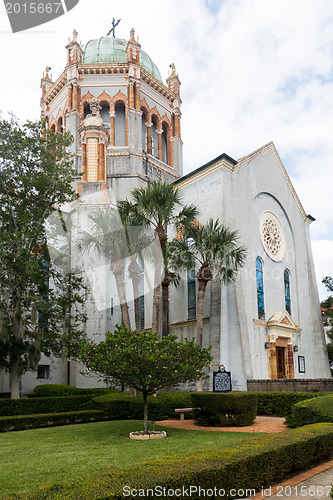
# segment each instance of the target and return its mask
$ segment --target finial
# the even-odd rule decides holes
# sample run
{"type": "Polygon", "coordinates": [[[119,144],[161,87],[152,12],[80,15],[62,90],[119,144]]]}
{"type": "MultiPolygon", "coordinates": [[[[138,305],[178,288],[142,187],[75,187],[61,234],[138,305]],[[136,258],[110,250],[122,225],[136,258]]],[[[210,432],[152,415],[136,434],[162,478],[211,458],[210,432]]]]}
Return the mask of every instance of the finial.
{"type": "Polygon", "coordinates": [[[47,66],[46,65],[45,72],[45,77],[48,78],[49,78],[49,72],[51,69],[51,67],[47,66]]]}
{"type": "Polygon", "coordinates": [[[170,64],[171,71],[171,75],[175,75],[176,74],[176,70],[175,65],[173,62],[172,64],[170,64]]]}
{"type": "Polygon", "coordinates": [[[133,27],[130,31],[130,36],[131,40],[134,40],[135,31],[133,27]]]}
{"type": "Polygon", "coordinates": [[[73,41],[76,42],[77,41],[77,37],[78,33],[75,28],[73,31],[73,41]]]}
{"type": "Polygon", "coordinates": [[[112,32],[113,34],[114,39],[115,37],[115,27],[120,23],[121,19],[120,19],[116,21],[115,22],[115,18],[113,16],[112,23],[112,27],[109,32],[108,32],[106,36],[109,36],[112,32]]]}

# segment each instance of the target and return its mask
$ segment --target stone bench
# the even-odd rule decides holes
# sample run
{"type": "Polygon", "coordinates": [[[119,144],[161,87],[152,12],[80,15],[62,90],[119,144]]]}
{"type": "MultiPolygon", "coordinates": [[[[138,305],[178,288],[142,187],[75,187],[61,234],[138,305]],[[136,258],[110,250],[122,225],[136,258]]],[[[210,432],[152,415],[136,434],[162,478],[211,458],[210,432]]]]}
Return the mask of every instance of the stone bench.
{"type": "Polygon", "coordinates": [[[180,409],[175,409],[175,412],[180,414],[180,420],[184,420],[184,413],[187,412],[192,412],[193,410],[193,408],[178,408],[180,409]]]}

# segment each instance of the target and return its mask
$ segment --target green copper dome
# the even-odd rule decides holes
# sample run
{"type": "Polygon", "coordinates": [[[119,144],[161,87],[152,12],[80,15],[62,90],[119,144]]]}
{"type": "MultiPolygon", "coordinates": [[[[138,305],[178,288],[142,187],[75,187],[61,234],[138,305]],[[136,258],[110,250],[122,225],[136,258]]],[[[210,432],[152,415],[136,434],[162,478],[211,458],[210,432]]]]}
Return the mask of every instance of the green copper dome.
{"type": "MultiPolygon", "coordinates": [[[[83,63],[87,64],[98,63],[112,63],[116,62],[121,63],[127,63],[127,57],[126,52],[127,40],[111,37],[102,37],[98,39],[91,40],[84,46],[83,63]]],[[[140,63],[143,68],[162,83],[162,79],[160,73],[157,67],[153,62],[147,53],[141,50],[140,53],[140,63]]]]}

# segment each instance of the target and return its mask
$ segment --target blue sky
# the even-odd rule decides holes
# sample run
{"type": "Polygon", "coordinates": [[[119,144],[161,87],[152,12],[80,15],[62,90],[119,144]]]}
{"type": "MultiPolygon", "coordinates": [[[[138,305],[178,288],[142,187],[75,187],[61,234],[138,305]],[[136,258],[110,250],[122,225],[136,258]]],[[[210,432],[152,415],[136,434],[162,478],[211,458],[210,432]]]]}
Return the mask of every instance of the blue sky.
{"type": "MultiPolygon", "coordinates": [[[[47,24],[22,33],[12,34],[3,4],[0,4],[0,31],[2,76],[0,80],[0,108],[13,111],[22,119],[39,117],[40,79],[46,65],[51,66],[54,80],[60,75],[66,63],[66,44],[74,28],[79,32],[79,40],[85,43],[90,39],[105,35],[111,27],[112,18],[122,19],[116,33],[120,38],[128,38],[130,29],[134,27],[143,48],[159,68],[163,79],[167,78],[170,63],[174,62],[181,80],[182,114],[182,135],[184,143],[184,173],[189,172],[224,152],[237,159],[273,140],[306,211],[317,220],[310,226],[318,283],[324,275],[333,275],[333,212],[330,205],[333,180],[333,1],[327,0],[169,0],[167,4],[161,0],[124,0],[118,3],[107,0],[80,0],[79,4],[69,13],[47,24]]],[[[325,295],[324,287],[320,286],[321,297],[325,295]]]]}

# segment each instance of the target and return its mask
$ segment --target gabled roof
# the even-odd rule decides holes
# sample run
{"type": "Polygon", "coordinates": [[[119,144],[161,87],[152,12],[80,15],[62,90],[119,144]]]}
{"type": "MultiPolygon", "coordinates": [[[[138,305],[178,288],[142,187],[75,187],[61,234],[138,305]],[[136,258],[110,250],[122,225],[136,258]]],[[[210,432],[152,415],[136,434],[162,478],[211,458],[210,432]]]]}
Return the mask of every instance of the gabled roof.
{"type": "Polygon", "coordinates": [[[230,172],[234,172],[247,165],[256,158],[268,152],[272,153],[277,164],[281,172],[301,214],[305,222],[310,224],[315,220],[311,215],[307,215],[303,207],[285,168],[273,142],[270,142],[249,154],[241,158],[237,161],[231,157],[224,153],[207,163],[186,175],[175,181],[176,186],[181,189],[207,175],[219,169],[224,168],[230,172]]]}
{"type": "Polygon", "coordinates": [[[279,326],[293,330],[299,330],[299,325],[297,325],[293,319],[287,311],[282,311],[274,314],[267,322],[267,326],[279,326]]]}
{"type": "Polygon", "coordinates": [[[220,168],[226,168],[231,171],[232,171],[234,167],[238,162],[228,155],[224,153],[210,161],[202,166],[187,174],[174,182],[174,184],[180,184],[182,185],[177,187],[184,187],[186,185],[195,181],[199,178],[203,176],[207,175],[216,170],[220,168]]]}
{"type": "Polygon", "coordinates": [[[269,151],[272,153],[279,168],[294,199],[304,220],[310,225],[315,219],[311,215],[307,215],[299,198],[296,192],[288,174],[277,151],[273,142],[272,141],[246,156],[238,160],[236,166],[234,170],[237,170],[242,167],[246,165],[255,158],[260,156],[264,154],[269,151]]]}

